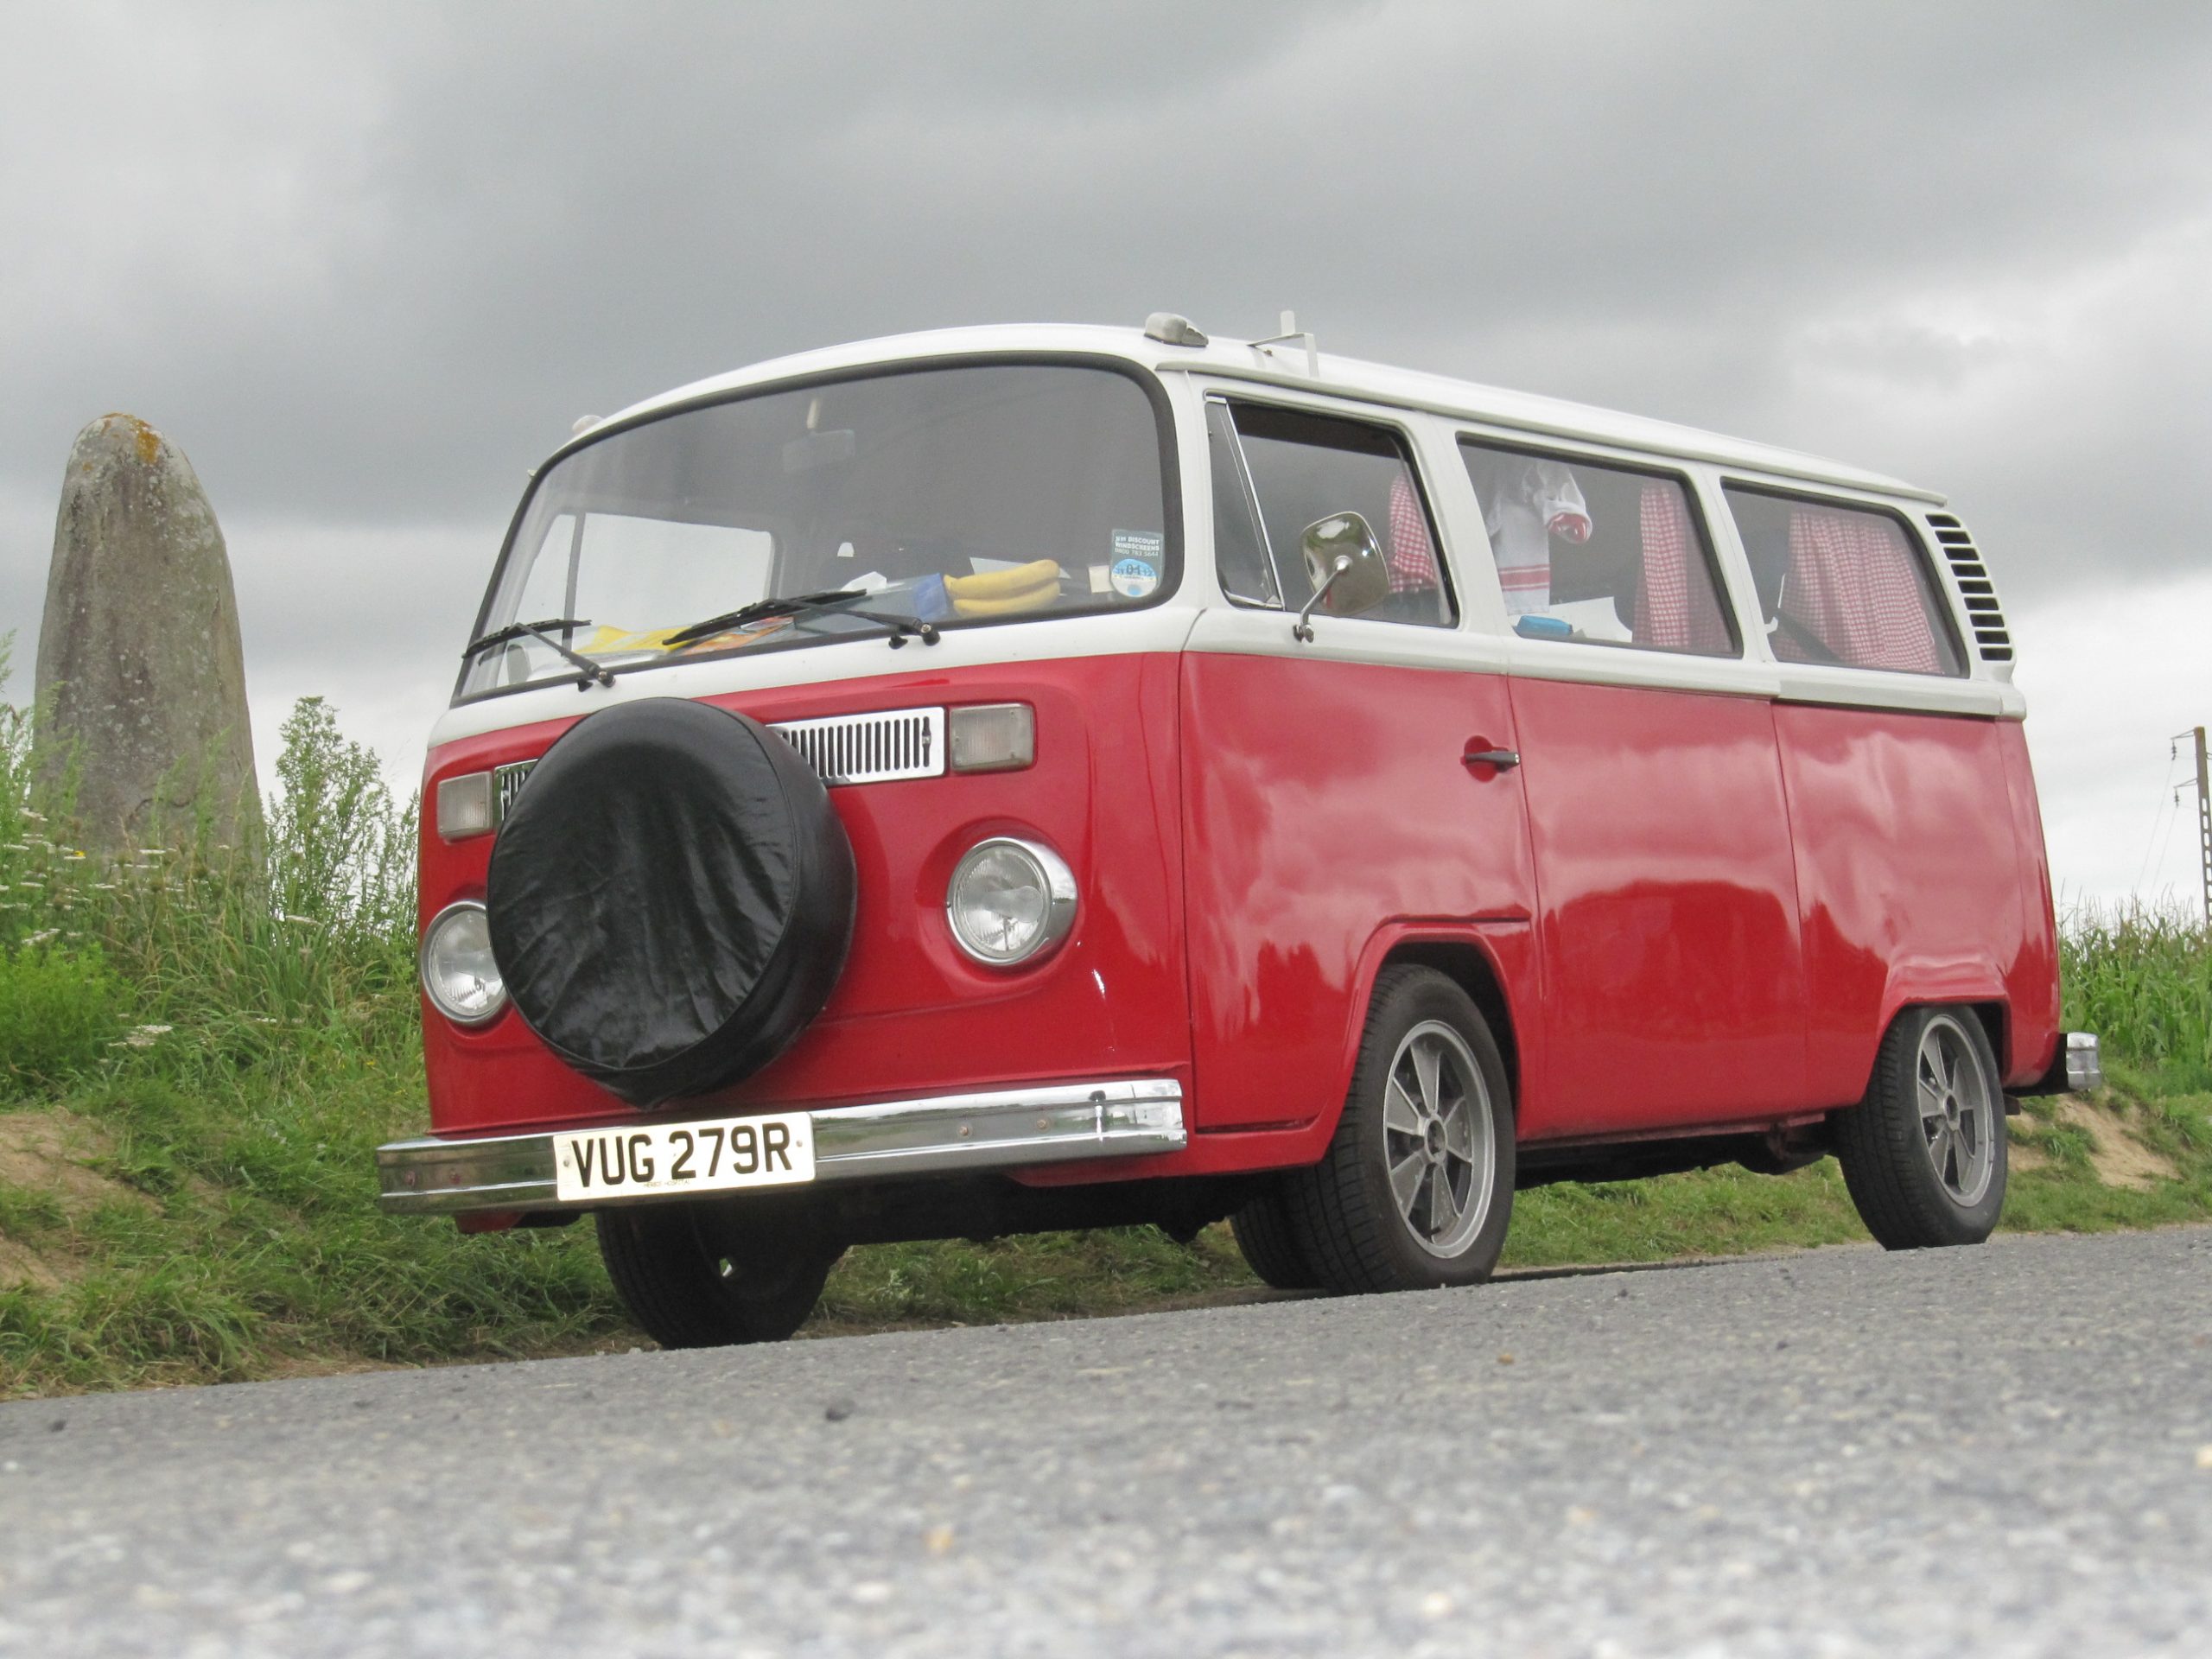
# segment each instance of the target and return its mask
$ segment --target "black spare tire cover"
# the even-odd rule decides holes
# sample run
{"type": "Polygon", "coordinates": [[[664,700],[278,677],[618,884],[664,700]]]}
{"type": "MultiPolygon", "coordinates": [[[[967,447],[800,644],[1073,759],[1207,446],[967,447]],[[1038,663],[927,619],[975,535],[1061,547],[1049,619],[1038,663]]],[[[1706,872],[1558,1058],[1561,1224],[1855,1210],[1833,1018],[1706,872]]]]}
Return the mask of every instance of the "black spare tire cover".
{"type": "Polygon", "coordinates": [[[851,847],[817,775],[781,738],[745,716],[688,700],[653,698],[618,705],[585,718],[556,740],[533,769],[501,826],[489,861],[486,906],[492,949],[516,1008],[531,1029],[569,1065],[640,1108],[724,1087],[760,1069],[791,1042],[826,1001],[842,969],[850,941],[855,881],[851,847]]]}

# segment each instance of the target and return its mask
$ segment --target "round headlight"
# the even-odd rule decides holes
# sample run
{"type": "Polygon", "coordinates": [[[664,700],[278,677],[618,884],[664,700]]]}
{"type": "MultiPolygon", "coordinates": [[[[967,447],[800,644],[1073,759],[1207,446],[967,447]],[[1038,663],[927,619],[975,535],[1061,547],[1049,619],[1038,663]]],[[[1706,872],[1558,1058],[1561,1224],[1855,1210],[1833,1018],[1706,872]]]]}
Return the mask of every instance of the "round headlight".
{"type": "Polygon", "coordinates": [[[950,929],[960,947],[975,959],[993,965],[1007,965],[1033,958],[1058,943],[1071,930],[1077,908],[1077,887],[1072,871],[1057,854],[1039,843],[1002,836],[981,842],[962,857],[949,884],[946,907],[950,929]]]}
{"type": "Polygon", "coordinates": [[[419,956],[421,982],[431,1003],[448,1018],[462,1025],[480,1025],[499,1015],[508,1001],[502,976],[492,953],[485,907],[476,901],[461,901],[442,910],[425,929],[419,956]]]}

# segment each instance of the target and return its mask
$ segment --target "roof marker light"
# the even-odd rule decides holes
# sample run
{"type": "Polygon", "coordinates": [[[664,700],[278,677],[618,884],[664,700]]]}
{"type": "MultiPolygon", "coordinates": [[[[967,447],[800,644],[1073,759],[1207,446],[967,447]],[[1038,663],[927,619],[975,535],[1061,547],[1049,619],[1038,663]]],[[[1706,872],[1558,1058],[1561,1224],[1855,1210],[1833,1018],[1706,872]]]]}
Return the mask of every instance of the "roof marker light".
{"type": "Polygon", "coordinates": [[[1167,312],[1154,312],[1147,316],[1144,330],[1145,336],[1168,345],[1190,347],[1204,347],[1209,344],[1209,337],[1188,319],[1179,315],[1167,312]]]}

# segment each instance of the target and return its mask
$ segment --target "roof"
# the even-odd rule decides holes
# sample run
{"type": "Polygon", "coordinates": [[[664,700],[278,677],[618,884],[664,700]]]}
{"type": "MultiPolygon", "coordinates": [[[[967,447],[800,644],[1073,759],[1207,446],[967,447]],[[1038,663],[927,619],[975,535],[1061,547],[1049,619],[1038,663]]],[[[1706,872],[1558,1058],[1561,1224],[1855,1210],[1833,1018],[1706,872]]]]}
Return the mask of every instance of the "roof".
{"type": "Polygon", "coordinates": [[[1408,408],[1545,436],[1586,440],[1647,453],[1941,504],[1943,495],[1885,475],[1819,456],[1602,408],[1320,352],[1317,374],[1308,374],[1305,351],[1294,344],[1263,349],[1249,341],[1216,337],[1202,348],[1166,346],[1134,327],[1029,324],[953,328],[863,340],[779,358],[687,385],[648,398],[586,429],[573,442],[582,442],[610,424],[634,422],[745,390],[891,362],[1020,353],[1071,353],[1114,357],[1169,373],[1220,376],[1408,408]]]}

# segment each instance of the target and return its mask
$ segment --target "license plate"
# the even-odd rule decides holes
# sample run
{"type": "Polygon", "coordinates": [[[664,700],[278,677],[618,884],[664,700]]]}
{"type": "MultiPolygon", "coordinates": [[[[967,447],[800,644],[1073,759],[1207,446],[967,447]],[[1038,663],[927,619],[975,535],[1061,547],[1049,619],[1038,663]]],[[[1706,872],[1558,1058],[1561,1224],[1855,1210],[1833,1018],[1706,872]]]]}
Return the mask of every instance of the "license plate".
{"type": "Polygon", "coordinates": [[[699,1193],[810,1182],[815,1176],[815,1161],[810,1116],[798,1113],[556,1134],[555,1141],[556,1197],[563,1201],[699,1193]]]}

